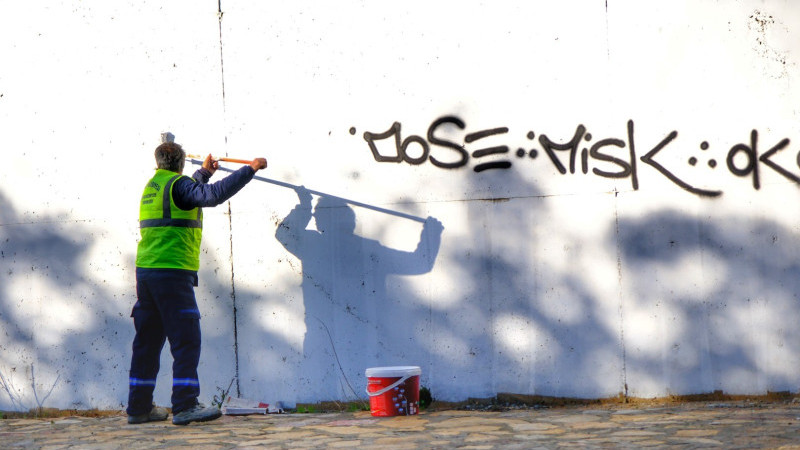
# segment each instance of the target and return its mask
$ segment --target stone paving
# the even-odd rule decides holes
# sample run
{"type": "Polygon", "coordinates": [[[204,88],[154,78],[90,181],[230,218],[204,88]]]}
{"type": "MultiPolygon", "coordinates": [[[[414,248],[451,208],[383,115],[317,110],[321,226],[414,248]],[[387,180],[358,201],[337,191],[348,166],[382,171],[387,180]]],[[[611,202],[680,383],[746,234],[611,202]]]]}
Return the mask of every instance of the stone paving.
{"type": "Polygon", "coordinates": [[[0,448],[95,449],[190,448],[194,450],[240,448],[370,448],[391,449],[418,448],[452,448],[491,449],[496,448],[545,449],[567,447],[602,448],[800,448],[800,403],[784,402],[697,402],[645,407],[607,406],[563,407],[544,409],[513,409],[497,412],[453,410],[425,411],[415,416],[376,418],[365,412],[224,416],[216,421],[180,427],[172,425],[170,421],[129,426],[124,415],[97,418],[71,417],[52,419],[0,419],[0,448]]]}

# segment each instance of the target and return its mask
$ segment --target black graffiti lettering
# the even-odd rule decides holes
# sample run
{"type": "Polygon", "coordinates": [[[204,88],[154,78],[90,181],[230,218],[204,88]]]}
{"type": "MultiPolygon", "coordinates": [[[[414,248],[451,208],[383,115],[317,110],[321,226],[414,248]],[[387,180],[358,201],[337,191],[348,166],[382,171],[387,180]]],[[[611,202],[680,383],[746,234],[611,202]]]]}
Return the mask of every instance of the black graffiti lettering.
{"type": "MultiPolygon", "coordinates": [[[[632,120],[627,121],[627,129],[629,162],[605,153],[599,152],[602,147],[612,146],[620,148],[625,148],[625,143],[622,139],[612,138],[602,139],[593,145],[588,151],[584,149],[581,155],[584,175],[588,170],[588,156],[598,160],[615,164],[622,169],[620,172],[610,172],[601,170],[593,167],[592,172],[596,175],[607,178],[625,178],[630,176],[633,190],[638,190],[638,176],[634,134],[634,124],[632,120]]],[[[591,134],[586,133],[586,140],[591,140],[591,134]]]]}
{"type": "Polygon", "coordinates": [[[631,168],[631,176],[632,186],[633,190],[638,190],[638,178],[637,165],[635,145],[634,134],[634,123],[632,119],[627,122],[627,128],[629,149],[631,168]]]}
{"type": "MultiPolygon", "coordinates": [[[[377,162],[405,162],[411,165],[420,165],[428,161],[438,168],[454,169],[466,166],[471,158],[478,159],[486,158],[492,161],[477,163],[473,170],[478,173],[494,169],[510,169],[513,163],[508,159],[498,160],[491,156],[510,155],[509,145],[492,145],[467,151],[465,146],[486,138],[509,133],[508,127],[498,127],[465,134],[463,140],[444,137],[450,130],[441,128],[453,125],[459,130],[466,130],[466,123],[458,116],[443,116],[432,122],[427,131],[427,138],[413,134],[403,139],[400,122],[394,122],[388,130],[380,133],[364,132],[363,137],[377,162]],[[387,149],[382,154],[378,147],[380,141],[389,141],[394,143],[394,155],[387,149]],[[437,152],[439,147],[455,152],[456,157],[447,158],[437,152]]],[[[580,164],[580,170],[584,175],[590,172],[590,158],[598,162],[598,166],[591,167],[591,172],[598,177],[619,179],[630,177],[633,190],[639,189],[638,168],[639,161],[653,168],[679,187],[695,195],[706,197],[716,197],[722,195],[723,191],[698,188],[686,182],[656,160],[657,155],[679,137],[677,131],[670,132],[656,145],[643,156],[637,157],[636,151],[633,120],[627,120],[627,141],[612,137],[601,139],[590,146],[592,136],[583,124],[578,125],[572,138],[565,142],[554,142],[544,134],[539,134],[538,141],[551,162],[561,175],[576,173],[576,164],[580,164]],[[567,167],[564,155],[559,156],[557,152],[568,152],[569,163],[567,167]],[[628,160],[619,152],[628,145],[628,160]]],[[[752,177],[753,188],[759,191],[761,183],[760,162],[787,179],[800,185],[800,177],[771,159],[789,146],[790,140],[785,137],[760,156],[758,149],[758,130],[752,129],[749,143],[739,143],[731,147],[726,156],[727,167],[732,174],[739,177],[752,177]]],[[[535,161],[541,153],[539,149],[527,147],[516,147],[515,158],[535,161]]],[[[717,165],[717,159],[710,158],[707,165],[713,170],[717,165]]],[[[529,141],[535,141],[536,136],[532,130],[525,135],[529,141]]],[[[693,156],[688,159],[688,164],[694,167],[699,160],[693,156]]],[[[700,150],[708,150],[709,146],[707,140],[700,144],[700,150]]],[[[350,127],[350,135],[356,135],[356,127],[350,127]]],[[[800,168],[800,152],[795,159],[800,168]]]]}
{"type": "Polygon", "coordinates": [[[579,143],[582,138],[586,128],[581,124],[576,128],[576,132],[571,140],[563,144],[559,144],[552,141],[544,134],[540,135],[539,141],[550,159],[552,161],[556,168],[562,175],[568,172],[557,156],[553,151],[570,151],[570,173],[575,174],[575,161],[579,143]]]}
{"type": "Polygon", "coordinates": [[[760,181],[758,164],[757,145],[757,139],[758,135],[756,130],[752,130],[751,135],[751,143],[749,146],[741,143],[733,146],[729,151],[726,160],[728,169],[735,175],[741,177],[745,177],[752,174],[753,180],[753,186],[756,190],[760,189],[760,181]],[[737,167],[735,160],[739,153],[744,153],[747,163],[743,168],[737,167]]]}
{"type": "MultiPolygon", "coordinates": [[[[481,172],[490,169],[508,169],[512,165],[510,161],[498,161],[494,162],[477,164],[473,170],[476,172],[481,172]]],[[[506,153],[508,150],[506,148],[506,153]]]]}
{"type": "MultiPolygon", "coordinates": [[[[508,127],[501,127],[468,134],[465,138],[465,143],[470,143],[488,137],[508,133],[508,127]]],[[[477,159],[487,156],[499,154],[505,154],[509,153],[509,147],[506,145],[500,145],[476,150],[472,152],[472,157],[477,159]]],[[[507,169],[511,167],[511,161],[496,161],[494,162],[477,164],[473,169],[476,173],[491,169],[507,169]]]]}
{"type": "Polygon", "coordinates": [[[438,119],[432,123],[428,130],[427,135],[428,142],[432,145],[440,146],[454,150],[460,155],[461,159],[454,162],[443,162],[438,160],[431,154],[429,158],[431,163],[437,167],[448,169],[458,168],[466,165],[469,159],[469,154],[464,148],[456,143],[436,137],[434,134],[439,127],[445,124],[452,124],[463,130],[467,127],[464,122],[459,118],[454,116],[446,116],[438,119]]]}
{"type": "MultiPolygon", "coordinates": [[[[761,156],[758,161],[760,161],[786,178],[796,183],[800,183],[800,177],[797,176],[791,173],[782,167],[778,165],[769,159],[770,157],[790,144],[789,138],[785,138],[761,156]]],[[[797,156],[800,157],[800,152],[797,156]]]]}
{"type": "Polygon", "coordinates": [[[499,146],[486,148],[474,151],[471,155],[475,158],[479,158],[495,154],[502,154],[510,152],[508,146],[502,145],[504,146],[499,146]]]}
{"type": "Polygon", "coordinates": [[[653,167],[675,184],[688,191],[696,195],[713,197],[721,195],[722,191],[713,191],[701,189],[692,186],[682,180],[673,174],[663,166],[654,160],[653,157],[678,136],[677,131],[672,131],[668,136],[663,139],[660,143],[645,155],[641,157],[641,161],[653,167]]]}
{"type": "Polygon", "coordinates": [[[408,137],[401,142],[401,124],[395,121],[392,126],[386,131],[382,133],[378,133],[364,132],[363,137],[368,144],[375,160],[378,162],[406,162],[413,165],[418,165],[423,163],[427,160],[429,153],[429,145],[422,137],[414,135],[408,137]],[[385,156],[380,153],[375,142],[391,138],[394,137],[394,143],[396,154],[392,156],[385,156]],[[408,151],[408,146],[413,143],[418,143],[422,149],[421,156],[415,157],[409,156],[408,151]]]}
{"type": "Polygon", "coordinates": [[[581,169],[583,174],[587,174],[588,172],[588,163],[589,151],[585,148],[584,148],[581,153],[581,169]]]}
{"type": "Polygon", "coordinates": [[[377,133],[365,132],[363,135],[364,140],[367,142],[376,162],[403,162],[403,156],[401,153],[401,147],[400,136],[401,124],[398,122],[394,122],[392,126],[386,131],[382,133],[377,133]],[[395,139],[395,148],[398,153],[394,156],[385,156],[381,155],[374,141],[384,140],[393,136],[395,139]]]}
{"type": "MultiPolygon", "coordinates": [[[[741,143],[733,146],[728,153],[726,160],[728,168],[734,175],[742,177],[748,176],[752,174],[753,180],[753,186],[756,190],[760,189],[760,172],[758,162],[762,162],[763,164],[777,172],[786,178],[796,183],[800,183],[800,177],[793,174],[770,159],[775,154],[789,145],[790,141],[788,138],[783,139],[761,156],[758,155],[758,132],[754,128],[750,135],[750,145],[741,143]],[[736,163],[737,155],[743,154],[746,158],[747,164],[743,167],[738,167],[736,163]]],[[[797,157],[800,165],[800,153],[797,157]]]]}
{"type": "Polygon", "coordinates": [[[605,161],[620,166],[622,170],[618,172],[611,172],[603,171],[597,168],[593,168],[592,171],[596,175],[607,178],[624,178],[629,176],[632,172],[631,166],[628,162],[607,154],[600,152],[600,149],[607,146],[613,146],[621,148],[625,148],[625,142],[619,139],[609,138],[596,142],[591,148],[589,152],[592,158],[602,161],[605,161]]]}
{"type": "Polygon", "coordinates": [[[505,134],[510,130],[506,127],[493,128],[495,129],[484,130],[468,134],[465,137],[465,142],[470,143],[483,138],[500,134],[505,134]]]}
{"type": "Polygon", "coordinates": [[[511,167],[511,162],[507,161],[499,161],[497,162],[483,163],[475,166],[474,171],[476,172],[480,172],[491,169],[507,169],[511,167]]]}
{"type": "Polygon", "coordinates": [[[420,136],[413,135],[406,138],[402,143],[400,152],[402,153],[403,159],[406,162],[413,165],[418,165],[424,163],[428,159],[429,153],[429,144],[420,136]],[[408,155],[408,146],[412,143],[416,143],[420,145],[422,149],[422,153],[419,157],[415,158],[408,155]]]}

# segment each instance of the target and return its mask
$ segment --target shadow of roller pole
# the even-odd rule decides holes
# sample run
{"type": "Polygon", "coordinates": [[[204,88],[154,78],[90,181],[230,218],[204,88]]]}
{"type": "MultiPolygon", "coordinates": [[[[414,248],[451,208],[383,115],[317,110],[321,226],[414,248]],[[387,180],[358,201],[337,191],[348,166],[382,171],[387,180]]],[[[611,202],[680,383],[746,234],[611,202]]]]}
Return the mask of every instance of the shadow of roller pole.
{"type": "MultiPolygon", "coordinates": [[[[314,190],[307,189],[308,192],[315,195],[327,197],[333,199],[356,206],[399,217],[423,223],[427,220],[426,219],[405,213],[384,208],[345,198],[314,190]]],[[[256,180],[291,189],[296,190],[301,186],[259,176],[254,176],[253,180],[256,180]]],[[[250,161],[228,158],[219,158],[218,161],[223,161],[246,164],[250,164],[250,161]]],[[[195,155],[187,155],[191,163],[197,165],[202,165],[203,161],[195,159],[195,155]]],[[[234,170],[220,166],[217,170],[228,172],[234,172],[234,170]]]]}
{"type": "MultiPolygon", "coordinates": [[[[329,194],[314,190],[307,189],[308,192],[315,195],[327,197],[333,199],[356,206],[407,219],[419,222],[424,223],[427,219],[400,212],[367,204],[353,200],[329,194]]],[[[287,188],[297,190],[301,186],[263,177],[254,176],[254,179],[260,181],[287,188]]],[[[223,157],[220,157],[215,160],[226,162],[245,164],[251,164],[250,160],[239,159],[223,157]]],[[[161,143],[175,142],[175,135],[168,131],[161,133],[161,143]]],[[[199,159],[202,156],[191,154],[185,155],[193,165],[202,165],[203,161],[199,159]]],[[[234,170],[222,167],[217,168],[228,173],[234,170]]]]}

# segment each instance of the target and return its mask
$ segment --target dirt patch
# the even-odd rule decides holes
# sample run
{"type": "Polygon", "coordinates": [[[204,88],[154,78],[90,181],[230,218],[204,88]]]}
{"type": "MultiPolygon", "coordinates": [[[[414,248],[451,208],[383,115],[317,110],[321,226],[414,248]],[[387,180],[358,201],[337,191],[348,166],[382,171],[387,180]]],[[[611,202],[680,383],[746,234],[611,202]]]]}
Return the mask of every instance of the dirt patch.
{"type": "Polygon", "coordinates": [[[88,410],[68,409],[46,408],[35,408],[25,412],[12,412],[0,411],[0,419],[25,419],[48,418],[77,417],[111,417],[125,415],[124,411],[116,410],[104,410],[92,409],[88,410]]]}
{"type": "MultiPolygon", "coordinates": [[[[786,391],[768,393],[764,395],[735,395],[727,394],[722,391],[707,393],[669,396],[654,398],[615,397],[596,399],[592,399],[501,393],[494,397],[484,398],[472,398],[459,402],[447,402],[434,400],[426,411],[464,410],[503,411],[517,409],[535,409],[581,407],[594,407],[603,408],[614,407],[625,408],[654,407],[696,402],[742,403],[750,405],[780,402],[800,402],[800,395],[786,391]]],[[[125,415],[124,411],[114,410],[85,410],[44,408],[23,412],[0,412],[0,419],[80,417],[110,417],[125,415]]],[[[359,402],[348,402],[326,401],[312,404],[298,404],[296,409],[287,411],[294,413],[324,413],[369,411],[369,403],[365,401],[359,402]]]]}

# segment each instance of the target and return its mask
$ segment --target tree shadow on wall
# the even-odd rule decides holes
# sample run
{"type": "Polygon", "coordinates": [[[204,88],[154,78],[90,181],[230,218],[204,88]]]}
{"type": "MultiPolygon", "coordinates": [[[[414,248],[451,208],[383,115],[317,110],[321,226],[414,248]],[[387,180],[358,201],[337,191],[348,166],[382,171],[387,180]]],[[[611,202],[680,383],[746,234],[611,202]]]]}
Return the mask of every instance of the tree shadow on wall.
{"type": "Polygon", "coordinates": [[[313,212],[316,229],[306,229],[312,219],[312,195],[303,188],[298,188],[299,203],[281,222],[276,231],[277,241],[302,261],[302,283],[306,330],[297,384],[304,396],[298,401],[315,401],[330,398],[332,380],[340,380],[339,395],[346,398],[362,398],[361,394],[350,380],[361,380],[366,362],[388,363],[397,352],[388,348],[390,342],[408,341],[414,331],[401,325],[414,322],[414,313],[407,304],[394,304],[388,300],[387,278],[392,275],[417,275],[429,272],[433,267],[440,245],[442,226],[436,219],[428,218],[424,223],[416,250],[409,252],[388,248],[377,241],[355,235],[355,212],[343,201],[335,197],[319,197],[313,212]]]}
{"type": "MultiPolygon", "coordinates": [[[[363,379],[363,369],[375,365],[413,364],[423,366],[423,380],[441,400],[463,400],[466,396],[482,397],[504,392],[571,397],[647,396],[707,392],[751,393],[795,389],[800,339],[796,294],[800,289],[800,267],[791,253],[800,241],[778,222],[737,216],[709,219],[663,209],[636,220],[617,215],[618,199],[612,192],[593,197],[591,208],[607,229],[596,231],[597,239],[588,238],[581,224],[565,224],[557,213],[563,208],[586,208],[586,198],[544,195],[537,185],[509,172],[481,178],[470,190],[487,198],[459,201],[467,224],[463,235],[445,241],[459,244],[438,250],[438,237],[422,235],[420,243],[431,242],[427,260],[389,265],[389,269],[370,269],[396,251],[354,235],[351,226],[328,230],[318,217],[318,230],[305,230],[311,217],[311,199],[303,200],[278,228],[277,239],[303,262],[302,284],[307,328],[298,392],[306,396],[300,402],[350,396],[345,381],[363,379]],[[435,287],[425,293],[408,281],[395,282],[391,274],[426,273],[438,257],[435,287]],[[493,184],[510,188],[507,198],[490,198],[498,191],[493,184]],[[330,387],[334,379],[342,380],[337,395],[330,387]]],[[[352,223],[352,213],[346,205],[333,203],[318,209],[329,211],[337,224],[352,223]]]]}
{"type": "MultiPolygon", "coordinates": [[[[429,371],[433,388],[445,398],[461,401],[465,391],[474,396],[492,396],[499,392],[575,397],[642,396],[701,393],[721,390],[731,393],[765,393],[769,391],[796,390],[800,360],[800,309],[796,308],[800,284],[800,264],[793,253],[800,241],[792,230],[775,221],[744,215],[709,218],[668,210],[655,211],[638,220],[619,216],[618,228],[614,226],[618,199],[611,193],[595,196],[591,206],[604,221],[594,226],[609,224],[596,241],[557,221],[559,208],[586,208],[586,199],[543,195],[537,185],[508,172],[501,184],[528,195],[465,202],[468,223],[475,224],[461,241],[466,248],[442,248],[449,273],[458,273],[462,297],[443,308],[432,303],[431,323],[439,325],[424,337],[433,356],[429,371]]],[[[477,181],[474,191],[496,191],[489,179],[477,181]]]]}
{"type": "MultiPolygon", "coordinates": [[[[429,219],[415,252],[399,252],[353,234],[353,212],[347,205],[323,198],[315,209],[316,230],[306,230],[312,215],[311,196],[299,192],[300,202],[275,231],[277,239],[303,262],[302,285],[305,309],[306,334],[297,392],[302,392],[301,401],[363,397],[363,381],[349,385],[349,380],[364,380],[364,368],[382,365],[422,365],[422,381],[442,400],[462,400],[468,396],[486,397],[501,392],[572,396],[615,395],[622,390],[622,351],[619,344],[618,297],[611,299],[612,318],[607,318],[608,307],[578,274],[553,269],[538,250],[553,243],[550,234],[538,230],[544,226],[560,232],[557,225],[548,226],[550,197],[512,173],[502,173],[502,184],[529,193],[524,197],[459,201],[466,214],[467,234],[449,241],[460,245],[440,251],[438,222],[429,219]],[[439,252],[446,260],[437,280],[451,289],[431,285],[425,292],[394,275],[427,274],[439,252]],[[331,389],[332,380],[341,380],[338,389],[331,389]],[[345,225],[337,229],[330,224],[345,225]]],[[[493,194],[492,177],[484,177],[485,184],[473,186],[478,195],[493,194]]]]}
{"type": "MultiPolygon", "coordinates": [[[[796,308],[800,289],[800,264],[792,253],[800,244],[794,232],[775,221],[737,216],[709,219],[674,211],[658,211],[639,220],[620,218],[618,229],[611,226],[597,245],[609,259],[593,262],[594,253],[585,236],[570,234],[553,221],[552,209],[574,207],[566,200],[536,195],[537,188],[511,176],[506,180],[535,194],[502,201],[473,201],[467,203],[469,223],[482,223],[484,227],[473,227],[464,242],[473,243],[469,251],[445,248],[442,253],[461,252],[461,258],[449,258],[466,291],[457,307],[433,308],[431,321],[442,325],[426,337],[436,358],[431,364],[432,384],[444,398],[460,400],[465,390],[476,396],[492,396],[499,392],[574,397],[607,397],[619,394],[644,397],[724,391],[735,394],[754,394],[797,389],[800,360],[800,309],[796,308]],[[614,288],[598,288],[590,272],[613,264],[614,250],[619,249],[622,284],[614,288]],[[539,230],[525,234],[526,227],[539,230]]],[[[615,199],[608,198],[608,220],[613,224],[615,199]]]]}
{"type": "Polygon", "coordinates": [[[126,397],[119,391],[120,385],[106,382],[98,374],[127,372],[127,348],[130,344],[129,308],[123,309],[119,305],[128,303],[130,299],[111,295],[104,285],[106,280],[94,281],[94,276],[84,271],[98,263],[86,262],[86,252],[99,237],[79,223],[36,214],[35,219],[29,219],[18,213],[8,198],[0,191],[0,331],[0,371],[5,379],[0,394],[0,410],[53,406],[84,408],[118,403],[116,399],[126,397]],[[51,396],[45,401],[43,397],[52,390],[51,396]]]}
{"type": "MultiPolygon", "coordinates": [[[[613,396],[623,390],[622,371],[622,352],[619,343],[618,297],[605,297],[586,276],[584,265],[594,252],[590,244],[580,243],[579,228],[559,223],[553,208],[581,208],[580,200],[571,195],[560,197],[543,194],[538,185],[524,179],[513,170],[477,176],[471,188],[475,192],[486,192],[488,198],[463,201],[466,222],[472,224],[458,241],[460,246],[442,249],[451,267],[439,276],[458,279],[450,281],[458,295],[441,292],[431,302],[430,328],[425,337],[432,355],[429,382],[442,399],[464,400],[464,391],[475,397],[489,397],[501,392],[550,396],[583,397],[613,396]],[[496,198],[497,186],[508,186],[507,198],[496,198]]],[[[608,217],[613,219],[613,211],[607,211],[608,217]]]]}
{"type": "Polygon", "coordinates": [[[653,326],[650,330],[637,328],[634,322],[628,320],[626,336],[629,376],[632,386],[647,386],[658,394],[711,392],[717,390],[733,393],[765,393],[769,391],[795,390],[799,381],[796,368],[800,361],[800,339],[798,297],[800,290],[800,268],[795,251],[800,245],[795,232],[773,221],[735,216],[715,219],[700,219],[676,212],[665,211],[637,220],[619,220],[620,245],[632,294],[625,302],[626,314],[632,316],[648,310],[653,326]]]}

